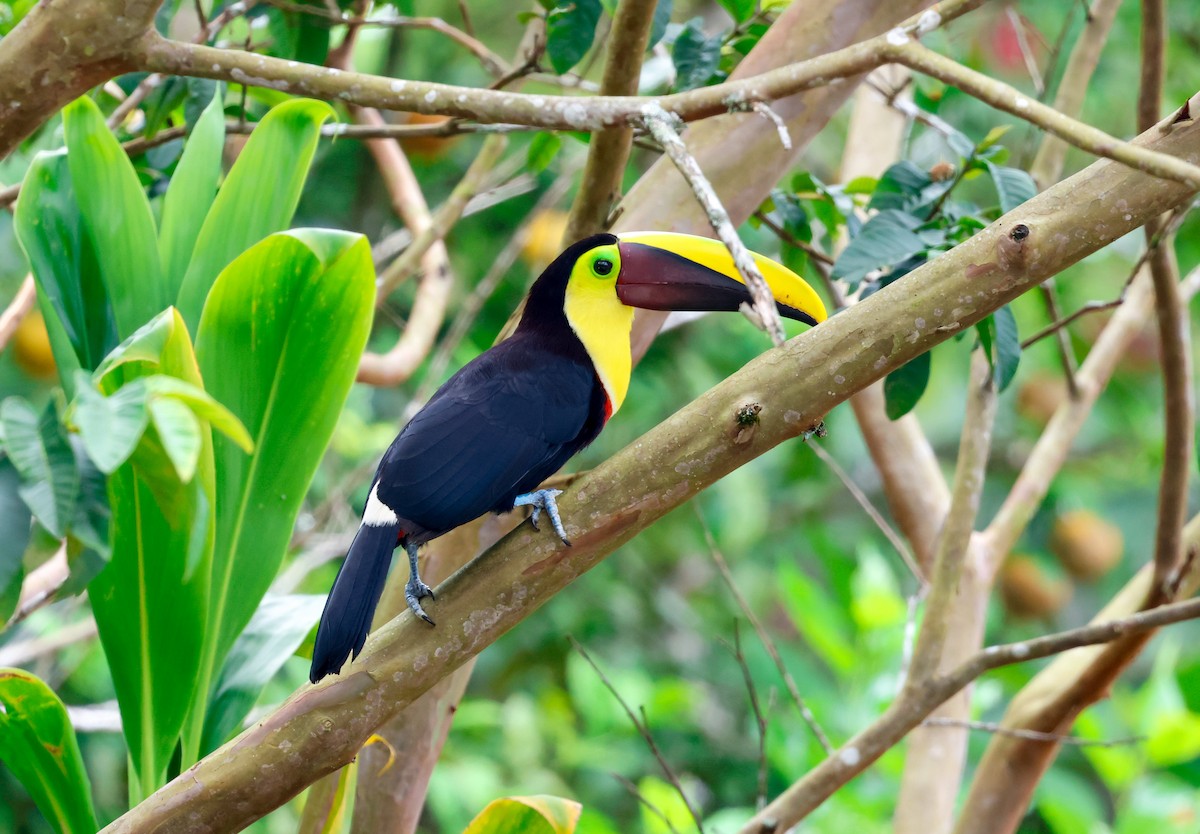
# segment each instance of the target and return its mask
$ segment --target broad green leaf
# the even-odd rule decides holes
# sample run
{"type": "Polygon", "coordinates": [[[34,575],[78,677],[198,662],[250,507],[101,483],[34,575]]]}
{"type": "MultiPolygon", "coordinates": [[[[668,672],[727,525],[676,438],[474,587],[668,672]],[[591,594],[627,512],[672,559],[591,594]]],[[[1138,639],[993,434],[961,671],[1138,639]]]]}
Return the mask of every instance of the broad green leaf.
{"type": "Polygon", "coordinates": [[[1011,129],[1013,125],[1007,124],[994,126],[986,135],[976,148],[976,151],[982,153],[998,143],[1011,129]]]}
{"type": "Polygon", "coordinates": [[[91,240],[115,319],[118,336],[127,337],[170,304],[160,267],[155,224],[147,198],[131,162],[107,126],[97,105],[85,96],[64,107],[63,116],[71,179],[85,229],[91,240]]]}
{"type": "Polygon", "coordinates": [[[3,429],[6,452],[21,478],[20,497],[40,523],[56,537],[63,537],[74,512],[79,490],[79,477],[74,457],[52,403],[39,415],[27,401],[18,397],[11,397],[0,403],[0,425],[3,429]]]}
{"type": "Polygon", "coordinates": [[[201,226],[216,195],[224,143],[224,114],[219,92],[204,110],[188,137],[183,154],[175,169],[163,203],[161,228],[158,243],[167,295],[173,301],[177,296],[192,257],[201,226]]]}
{"type": "Polygon", "coordinates": [[[89,785],[75,734],[62,703],[55,693],[34,675],[17,669],[0,669],[0,759],[27,790],[42,813],[60,834],[94,834],[98,827],[93,809],[89,785]]]}
{"type": "Polygon", "coordinates": [[[83,228],[83,221],[76,202],[65,151],[38,153],[25,177],[14,220],[15,232],[27,256],[38,287],[39,305],[43,313],[61,378],[69,395],[74,384],[73,369],[80,367],[92,370],[118,341],[111,311],[90,238],[83,228]]]}
{"type": "Polygon", "coordinates": [[[541,795],[525,797],[510,797],[492,801],[466,828],[463,834],[572,834],[575,830],[582,808],[578,802],[554,796],[541,795]]]}
{"type": "Polygon", "coordinates": [[[17,605],[24,574],[22,558],[30,536],[32,518],[28,508],[20,498],[18,493],[20,481],[17,471],[7,458],[0,456],[0,540],[5,543],[0,549],[0,628],[11,616],[17,605]]]}
{"type": "Polygon", "coordinates": [[[921,222],[917,218],[897,210],[884,210],[872,217],[853,239],[836,261],[832,269],[833,277],[844,279],[853,287],[871,271],[891,266],[927,249],[927,244],[914,232],[921,222]]]}
{"type": "Polygon", "coordinates": [[[754,15],[757,5],[757,0],[718,0],[719,4],[726,10],[733,19],[735,23],[740,25],[754,15]]]}
{"type": "Polygon", "coordinates": [[[238,255],[270,234],[283,229],[291,222],[319,137],[321,125],[334,114],[332,108],[323,102],[296,98],[272,109],[256,127],[218,193],[196,239],[192,258],[177,297],[177,304],[190,329],[195,333],[209,291],[220,272],[238,255]]]}
{"type": "Polygon", "coordinates": [[[1002,213],[1007,213],[1037,195],[1037,188],[1031,176],[1026,172],[1020,169],[996,165],[989,161],[986,165],[996,189],[1002,213]]]}
{"type": "Polygon", "coordinates": [[[248,453],[253,452],[253,442],[246,429],[234,414],[205,391],[178,378],[162,375],[145,378],[145,383],[150,394],[156,398],[170,398],[186,405],[198,418],[207,422],[213,427],[228,437],[244,451],[248,453]]]}
{"type": "MultiPolygon", "coordinates": [[[[209,562],[213,538],[214,475],[211,444],[206,435],[195,478],[182,484],[156,430],[148,429],[131,457],[109,477],[111,561],[89,586],[90,597],[116,690],[126,739],[137,778],[131,790],[136,798],[145,796],[163,781],[199,677],[207,613],[209,562]]],[[[101,389],[110,395],[124,387],[157,374],[173,376],[198,387],[201,379],[186,328],[177,310],[163,312],[119,348],[98,374],[101,389]]]]}
{"type": "Polygon", "coordinates": [[[1021,344],[1015,318],[1010,306],[1006,305],[995,311],[993,315],[995,334],[995,355],[994,368],[996,384],[999,391],[1005,391],[1015,376],[1021,356],[1021,344]]]}
{"type": "Polygon", "coordinates": [[[281,596],[268,594],[232,647],[213,689],[205,722],[203,750],[214,750],[238,728],[257,700],[263,688],[300,646],[319,619],[325,600],[324,595],[295,595],[281,596]]]}
{"type": "Polygon", "coordinates": [[[1185,763],[1200,757],[1200,717],[1184,708],[1156,714],[1151,722],[1152,730],[1146,745],[1146,752],[1153,764],[1159,767],[1168,767],[1185,763]]]}
{"type": "Polygon", "coordinates": [[[145,386],[138,380],[123,386],[107,397],[94,388],[87,374],[80,370],[76,385],[77,397],[71,419],[78,431],[88,456],[102,473],[111,474],[132,455],[148,423],[145,386]]]}
{"type": "Polygon", "coordinates": [[[571,69],[585,56],[592,45],[602,10],[600,0],[567,0],[551,10],[547,16],[546,31],[546,54],[555,72],[561,74],[571,69]]]}
{"type": "Polygon", "coordinates": [[[910,161],[904,160],[891,165],[880,178],[867,208],[874,210],[895,209],[903,209],[911,205],[933,181],[927,172],[910,161]]]}
{"type": "Polygon", "coordinates": [[[159,439],[181,482],[188,483],[194,475],[202,449],[202,426],[194,413],[180,400],[159,397],[148,402],[149,415],[159,439]]]}
{"type": "Polygon", "coordinates": [[[677,36],[672,48],[672,59],[676,67],[677,75],[675,88],[682,91],[692,89],[704,85],[717,69],[720,60],[721,36],[709,38],[704,33],[701,18],[694,18],[687,23],[677,36]]]}
{"type": "Polygon", "coordinates": [[[370,327],[374,303],[374,276],[368,243],[362,236],[325,230],[300,230],[269,237],[240,256],[221,273],[209,296],[196,340],[198,361],[209,393],[240,419],[255,443],[252,457],[225,436],[214,436],[217,478],[217,525],[207,655],[213,672],[257,608],[282,561],[301,503],[323,454],[352,383],[370,327]]]}
{"type": "Polygon", "coordinates": [[[908,413],[918,402],[926,389],[929,380],[931,364],[931,354],[927,351],[887,375],[884,383],[885,405],[887,415],[891,420],[896,420],[908,413]]]}

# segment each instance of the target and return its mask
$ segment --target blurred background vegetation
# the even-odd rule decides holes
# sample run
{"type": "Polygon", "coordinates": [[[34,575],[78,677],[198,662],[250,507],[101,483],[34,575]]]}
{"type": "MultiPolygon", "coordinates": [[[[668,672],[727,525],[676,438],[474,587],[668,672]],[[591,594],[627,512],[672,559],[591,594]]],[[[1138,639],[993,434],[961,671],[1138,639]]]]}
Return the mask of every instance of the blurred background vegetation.
{"type": "MultiPolygon", "coordinates": [[[[722,579],[705,538],[706,526],[731,566],[737,586],[766,625],[816,719],[836,744],[876,718],[899,687],[915,581],[896,552],[832,470],[804,442],[791,442],[748,464],[620,550],[481,655],[433,778],[421,831],[458,832],[493,797],[550,792],[582,802],[582,832],[669,831],[626,787],[631,782],[682,832],[693,825],[642,738],[568,636],[582,643],[629,706],[643,712],[661,752],[699,801],[709,832],[730,831],[750,814],[760,793],[759,733],[737,647],[766,721],[765,790],[772,797],[824,757],[722,579]]],[[[1150,325],[1126,356],[1010,564],[988,612],[987,643],[1011,641],[1084,623],[1150,558],[1162,447],[1162,400],[1155,333],[1150,325]]],[[[416,399],[490,344],[543,264],[558,250],[569,197],[532,215],[541,194],[560,176],[577,170],[587,150],[583,138],[567,135],[549,163],[531,134],[514,136],[508,151],[519,193],[471,214],[446,239],[456,278],[449,319],[520,226],[531,223],[530,240],[444,365],[429,379],[429,363],[398,389],[355,386],[301,516],[291,573],[304,593],[324,594],[332,582],[343,543],[366,497],[370,471],[416,399]]],[[[1159,635],[1104,702],[1084,712],[1074,731],[1091,745],[1068,745],[1041,785],[1022,832],[1196,832],[1200,827],[1200,624],[1189,622],[1159,635]]],[[[767,338],[738,317],[710,317],[662,334],[634,374],[630,395],[619,416],[571,468],[593,466],[764,350],[767,338]]],[[[1078,0],[992,3],[930,39],[936,50],[1036,95],[1020,42],[1026,39],[1052,90],[1083,18],[1078,0]]],[[[375,244],[400,228],[373,163],[360,142],[323,140],[294,224],[360,230],[375,244]]],[[[981,519],[989,519],[1066,387],[1052,340],[1024,353],[1015,381],[1002,396],[981,519]]],[[[477,63],[435,31],[364,30],[355,59],[359,69],[479,87],[490,80],[477,63]]],[[[1126,2],[1089,90],[1082,119],[1118,137],[1135,133],[1132,81],[1138,74],[1139,5],[1126,2]]],[[[901,745],[838,793],[800,827],[811,832],[889,831],[905,753],[901,745]]],[[[916,411],[948,473],[956,454],[967,379],[969,338],[935,350],[930,384],[916,411]]],[[[112,706],[113,688],[100,646],[92,636],[20,660],[73,707],[112,706]]],[[[917,79],[915,100],[977,142],[999,124],[1011,124],[1008,166],[1027,166],[1040,138],[1035,130],[934,81],[917,79]]],[[[0,398],[19,393],[41,406],[57,383],[43,328],[34,314],[0,357],[0,398]]],[[[1064,310],[1117,296],[1144,244],[1138,233],[1072,267],[1060,286],[1064,310]]],[[[127,808],[124,742],[112,732],[82,732],[80,740],[102,822],[127,808]]],[[[406,144],[430,206],[444,200],[483,140],[466,136],[406,144]]],[[[1200,20],[1188,2],[1170,6],[1166,107],[1193,94],[1200,75],[1200,20]]],[[[822,446],[878,506],[884,507],[878,478],[848,408],[829,414],[822,446]]],[[[72,597],[42,610],[0,636],[0,656],[33,640],[51,645],[88,616],[87,600],[72,597]]],[[[668,42],[691,20],[710,37],[724,35],[721,71],[737,59],[733,21],[719,3],[675,0],[668,42]]],[[[1042,664],[1029,662],[990,673],[974,687],[973,717],[992,722],[1042,664]]],[[[471,3],[471,22],[495,53],[511,56],[525,27],[506,4],[471,3]]],[[[11,775],[0,768],[0,831],[50,831],[11,775]]],[[[812,144],[798,169],[836,184],[848,108],[812,144]]],[[[0,299],[10,299],[28,270],[7,213],[0,212],[0,299]]],[[[954,156],[937,132],[913,124],[902,157],[925,169],[954,156]]],[[[0,164],[0,184],[18,182],[36,149],[62,145],[56,120],[0,164]]],[[[411,281],[379,313],[370,344],[379,351],[393,345],[411,300],[411,281]]],[[[152,194],[168,177],[181,149],[177,139],[134,160],[152,194]]],[[[278,703],[306,679],[307,662],[290,659],[260,699],[262,709],[278,703]]],[[[1193,217],[1176,239],[1183,272],[1200,264],[1200,224],[1193,217]]],[[[1012,305],[1022,335],[1049,322],[1039,298],[1027,295],[1012,305]]],[[[457,2],[420,0],[401,12],[461,20],[457,2]]],[[[253,827],[264,832],[294,831],[301,799],[253,827]]],[[[1107,312],[1083,319],[1069,331],[1081,358],[1107,312]]],[[[769,230],[750,224],[742,230],[750,246],[777,255],[781,247],[769,230]]],[[[254,120],[275,98],[253,89],[244,104],[254,120]]],[[[653,151],[635,148],[627,184],[655,159],[653,151]]],[[[294,21],[266,9],[275,37],[294,21]]],[[[989,737],[973,732],[969,755],[975,763],[989,737]]],[[[226,93],[228,115],[240,116],[240,88],[226,93]]],[[[0,21],[22,13],[22,4],[0,3],[0,21]]],[[[984,184],[966,183],[968,195],[987,205],[984,184]]],[[[601,62],[584,60],[585,78],[596,79],[601,62]]],[[[1072,150],[1069,171],[1091,161],[1072,150]]],[[[774,2],[756,20],[778,13],[774,2]]]]}

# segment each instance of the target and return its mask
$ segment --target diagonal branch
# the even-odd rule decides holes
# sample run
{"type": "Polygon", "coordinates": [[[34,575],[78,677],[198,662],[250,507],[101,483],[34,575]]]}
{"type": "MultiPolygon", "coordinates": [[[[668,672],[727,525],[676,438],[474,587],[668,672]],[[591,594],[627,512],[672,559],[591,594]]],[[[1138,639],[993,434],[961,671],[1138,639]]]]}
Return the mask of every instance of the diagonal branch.
{"type": "MultiPolygon", "coordinates": [[[[1020,294],[1191,196],[1191,191],[1110,162],[1100,162],[1019,207],[963,244],[814,329],[763,355],[573,484],[559,500],[563,508],[586,507],[587,511],[564,512],[572,548],[524,524],[440,586],[434,611],[439,626],[432,630],[406,612],[372,635],[363,654],[342,675],[302,689],[274,713],[184,773],[106,829],[111,833],[171,828],[179,832],[239,829],[287,800],[306,785],[350,760],[374,729],[511,628],[641,530],[738,466],[814,426],[828,410],[858,389],[968,327],[1020,294]],[[758,429],[748,442],[734,443],[738,411],[751,403],[762,405],[758,429]],[[913,322],[920,317],[926,324],[914,331],[913,322]],[[1062,210],[1068,200],[1077,211],[1062,210]]],[[[1200,126],[1189,120],[1164,131],[1156,127],[1145,141],[1158,151],[1200,158],[1200,126]]],[[[785,828],[796,820],[789,802],[778,800],[765,810],[785,828]]],[[[989,654],[967,671],[976,675],[1011,656],[1013,651],[989,654]]],[[[1135,622],[1160,624],[1165,614],[1158,610],[1135,622]]],[[[1039,644],[1057,650],[1080,643],[1066,640],[1039,644]]],[[[831,767],[848,778],[843,758],[833,757],[831,767]]],[[[1101,639],[1114,629],[1083,633],[1101,639]]],[[[850,774],[868,762],[864,753],[850,774]]],[[[905,717],[912,727],[923,715],[905,717]]]]}

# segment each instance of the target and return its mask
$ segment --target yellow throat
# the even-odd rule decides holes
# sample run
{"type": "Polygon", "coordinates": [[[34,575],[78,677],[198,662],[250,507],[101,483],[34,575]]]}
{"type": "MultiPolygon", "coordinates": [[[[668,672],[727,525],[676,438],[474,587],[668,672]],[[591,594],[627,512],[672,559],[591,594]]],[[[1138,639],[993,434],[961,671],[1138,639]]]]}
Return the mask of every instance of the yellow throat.
{"type": "Polygon", "coordinates": [[[583,344],[593,363],[610,402],[612,414],[619,409],[627,393],[632,366],[630,338],[634,310],[620,302],[616,294],[616,280],[620,272],[620,255],[616,244],[591,250],[578,260],[572,269],[565,292],[564,311],[569,325],[583,344]],[[604,261],[608,261],[608,272],[604,271],[604,261]]]}

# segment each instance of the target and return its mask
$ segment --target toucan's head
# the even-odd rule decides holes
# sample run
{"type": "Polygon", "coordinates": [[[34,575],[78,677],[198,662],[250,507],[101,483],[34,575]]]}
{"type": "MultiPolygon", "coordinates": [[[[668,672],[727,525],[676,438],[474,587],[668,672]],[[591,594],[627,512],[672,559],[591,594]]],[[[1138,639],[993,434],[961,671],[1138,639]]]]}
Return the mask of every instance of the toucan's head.
{"type": "MultiPolygon", "coordinates": [[[[752,296],[736,269],[728,249],[720,241],[685,234],[662,232],[632,232],[619,235],[598,234],[572,244],[545,270],[531,289],[520,327],[547,332],[561,326],[562,316],[583,344],[607,390],[614,412],[619,406],[627,388],[630,364],[629,339],[633,308],[667,311],[736,311],[743,302],[750,303],[752,296]]],[[[751,253],[776,300],[779,315],[814,325],[826,319],[825,307],[811,286],[786,267],[761,255],[751,253]]]]}

